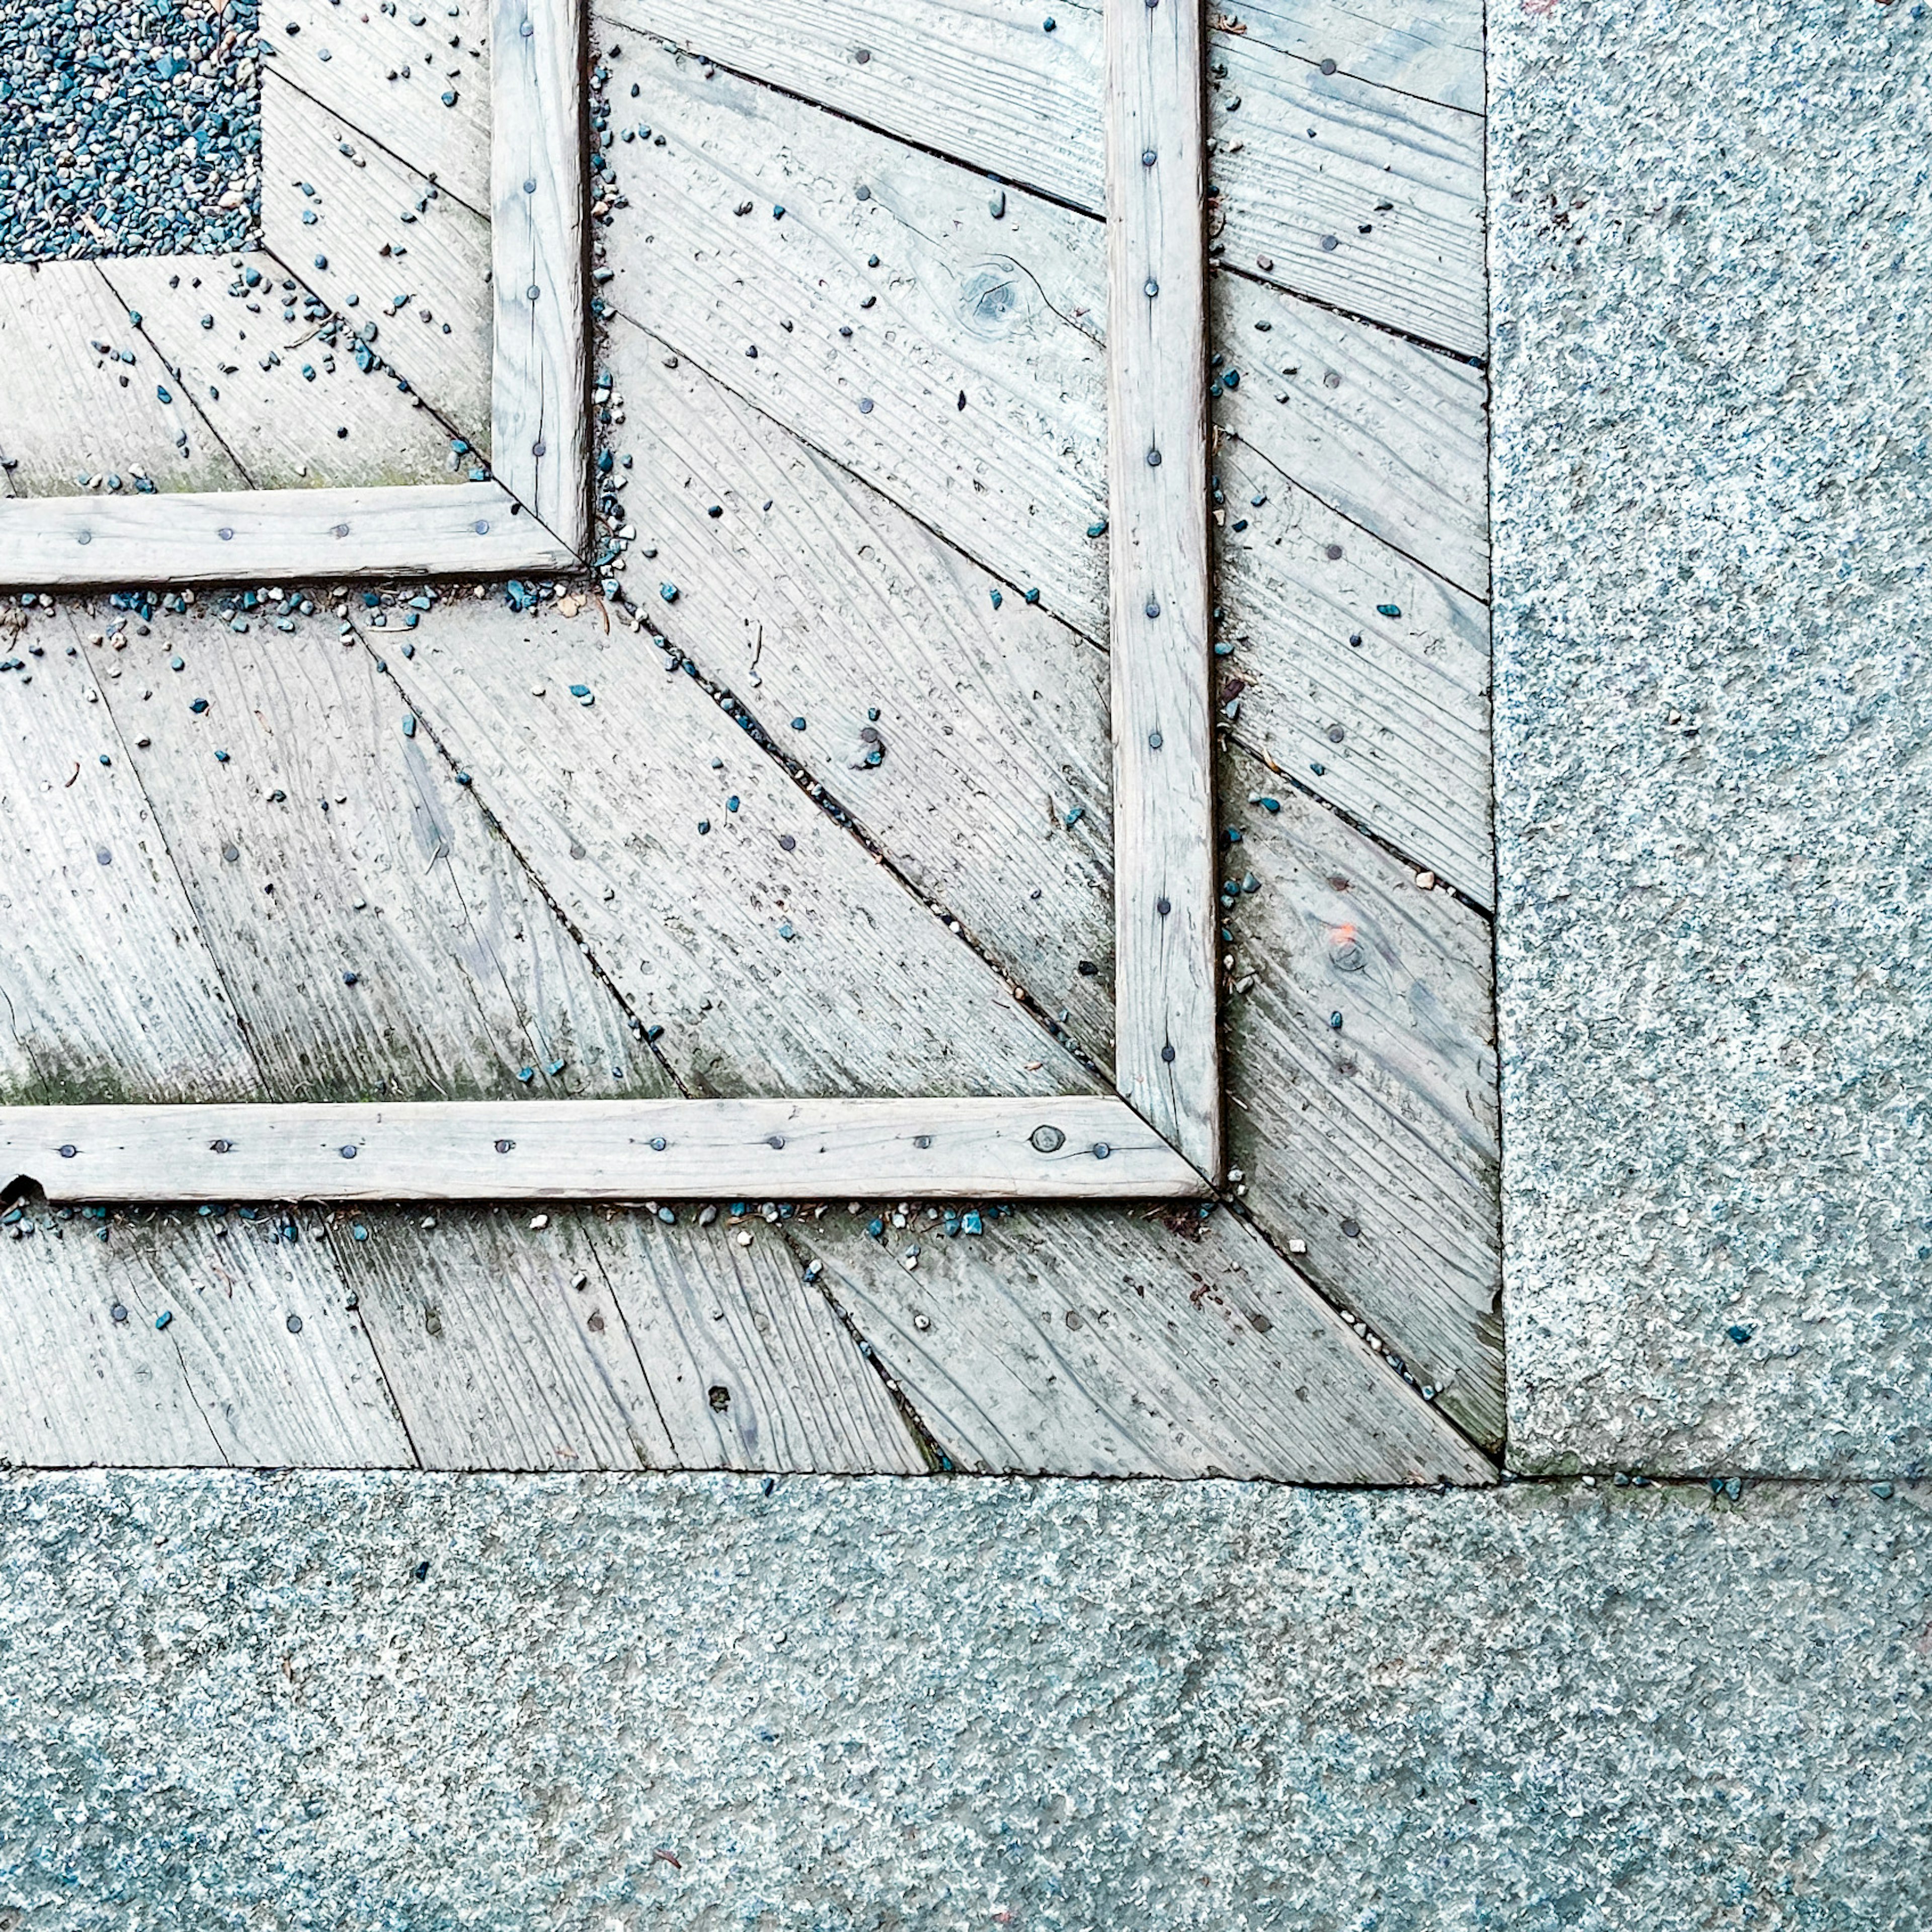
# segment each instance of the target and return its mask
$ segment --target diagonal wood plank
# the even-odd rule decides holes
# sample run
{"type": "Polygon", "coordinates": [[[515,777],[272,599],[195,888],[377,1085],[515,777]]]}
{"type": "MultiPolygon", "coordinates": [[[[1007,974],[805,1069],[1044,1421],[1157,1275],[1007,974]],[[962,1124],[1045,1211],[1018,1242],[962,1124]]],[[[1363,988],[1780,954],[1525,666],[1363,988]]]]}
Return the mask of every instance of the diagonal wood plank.
{"type": "MultiPolygon", "coordinates": [[[[100,694],[128,681],[127,653],[106,641],[107,631],[77,628],[66,610],[27,618],[16,610],[0,624],[0,650],[21,668],[0,676],[0,804],[9,832],[8,862],[0,876],[0,989],[8,1021],[0,1041],[7,1098],[19,1102],[142,1098],[172,1101],[244,1098],[260,1093],[260,1077],[211,952],[151,812],[110,705],[100,694]]],[[[115,640],[125,644],[130,619],[110,612],[115,640]]]]}
{"type": "Polygon", "coordinates": [[[1086,532],[1106,515],[1101,224],[1016,190],[994,217],[985,178],[791,99],[644,41],[633,44],[615,70],[645,89],[637,103],[617,99],[625,140],[614,152],[627,201],[605,234],[607,302],[970,554],[1010,588],[1038,589],[1048,608],[1092,638],[1105,637],[1104,547],[1086,532]]]}
{"type": "MultiPolygon", "coordinates": [[[[274,73],[352,129],[358,141],[374,141],[487,218],[490,207],[490,110],[488,8],[482,0],[448,0],[433,8],[377,6],[373,11],[322,0],[280,0],[263,24],[262,51],[274,73]]],[[[265,146],[265,158],[273,166],[278,157],[265,146]]]]}
{"type": "Polygon", "coordinates": [[[267,1097],[286,1100],[657,1094],[668,1090],[661,1070],[631,1039],[621,1010],[428,740],[404,734],[406,704],[363,646],[322,634],[323,619],[291,618],[285,634],[265,608],[225,623],[209,604],[190,616],[157,613],[147,635],[133,634],[104,692],[154,814],[155,836],[172,857],[254,1052],[267,1097]]]}
{"type": "Polygon", "coordinates": [[[61,1466],[106,1462],[134,1466],[407,1466],[414,1460],[332,1258],[308,1216],[284,1212],[190,1215],[143,1209],[97,1219],[26,1202],[33,1236],[0,1244],[0,1290],[8,1312],[0,1356],[0,1454],[10,1462],[61,1466]]]}
{"type": "Polygon", "coordinates": [[[1299,292],[1466,356],[1488,353],[1484,251],[1482,119],[1318,68],[1250,38],[1216,35],[1209,66],[1209,124],[1220,148],[1211,167],[1216,234],[1229,260],[1299,292]]]}
{"type": "Polygon", "coordinates": [[[10,464],[11,494],[22,496],[70,496],[92,476],[117,476],[128,491],[142,474],[164,491],[242,488],[247,480],[188,397],[169,380],[158,352],[136,328],[92,261],[38,265],[0,264],[0,447],[10,464]]]}
{"type": "MultiPolygon", "coordinates": [[[[1092,1077],[1013,1002],[1008,988],[980,958],[916,901],[736,724],[735,718],[646,638],[604,628],[594,610],[571,621],[546,608],[523,616],[496,602],[448,607],[424,620],[414,658],[389,666],[436,741],[474,777],[476,789],[640,1021],[664,1029],[657,1048],[689,1094],[916,1094],[1091,1090],[1092,1077]]],[[[851,727],[846,720],[801,714],[800,755],[851,727]]],[[[785,720],[772,719],[775,736],[792,738],[785,720]]]]}
{"type": "Polygon", "coordinates": [[[115,1322],[122,1264],[103,1259],[93,1236],[96,1224],[70,1208],[57,1211],[28,1204],[34,1231],[24,1238],[0,1228],[0,1462],[16,1467],[220,1466],[226,1460],[219,1440],[199,1407],[174,1336],[155,1328],[151,1315],[115,1322]]]}
{"type": "Polygon", "coordinates": [[[1250,1228],[1219,1210],[1175,1233],[1142,1210],[1081,1209],[1050,1214],[1024,1208],[986,1223],[986,1235],[948,1240],[922,1213],[878,1242],[856,1216],[795,1227],[794,1241],[825,1268],[821,1286],[852,1318],[908,1395],[924,1427],[957,1468],[982,1472],[1264,1478],[1334,1484],[1492,1481],[1494,1468],[1408,1389],[1250,1228]]]}
{"type": "Polygon", "coordinates": [[[358,371],[345,340],[331,349],[310,318],[307,285],[285,274],[272,256],[244,257],[241,270],[229,259],[179,256],[112,260],[99,264],[100,272],[162,359],[167,380],[190,395],[254,489],[453,482],[468,474],[452,458],[449,435],[436,419],[389,382],[358,371]],[[252,288],[243,278],[250,269],[263,279],[252,288]]]}
{"type": "Polygon", "coordinates": [[[1215,460],[1221,496],[1238,513],[1217,533],[1223,637],[1238,644],[1219,686],[1222,721],[1238,742],[1341,808],[1419,864],[1432,867],[1482,906],[1492,905],[1487,609],[1423,569],[1294,486],[1245,444],[1223,441],[1215,460]]]}
{"type": "Polygon", "coordinates": [[[1223,856],[1231,882],[1255,881],[1227,914],[1238,961],[1226,1018],[1232,1161],[1244,1175],[1245,1202],[1280,1248],[1304,1244],[1294,1262],[1334,1300],[1364,1318],[1460,1424],[1486,1448],[1499,1448],[1504,1421],[1499,1322],[1498,1126],[1489,924],[1442,886],[1420,886],[1415,872],[1238,752],[1225,760],[1224,823],[1241,836],[1223,856]],[[1273,797],[1278,811],[1249,801],[1273,797]]]}
{"type": "MultiPolygon", "coordinates": [[[[1228,256],[1305,294],[1466,354],[1485,354],[1481,118],[1298,57],[1252,35],[1210,34],[1209,111],[1220,241],[1228,256]]],[[[1102,10],[1084,4],[1055,9],[1050,33],[1038,8],[1019,0],[935,0],[910,15],[870,0],[778,0],[754,14],[724,0],[601,0],[598,11],[608,37],[620,28],[656,35],[922,147],[1098,214],[1103,209],[1102,10]]]]}
{"type": "Polygon", "coordinates": [[[669,1226],[651,1215],[586,1210],[584,1218],[598,1270],[650,1372],[653,1389],[682,1468],[923,1474],[927,1460],[872,1366],[815,1289],[802,1280],[800,1265],[784,1240],[754,1214],[723,1216],[706,1227],[685,1211],[669,1226]]]}
{"type": "Polygon", "coordinates": [[[237,1466],[325,1465],[354,1467],[408,1466],[414,1459],[334,1260],[311,1216],[292,1208],[264,1214],[253,1221],[232,1214],[139,1214],[110,1227],[109,1285],[128,1310],[127,1328],[161,1323],[178,1354],[187,1384],[224,1461],[237,1466]]]}
{"type": "MultiPolygon", "coordinates": [[[[1214,276],[1210,290],[1216,364],[1214,419],[1223,439],[1235,437],[1325,506],[1472,596],[1486,602],[1489,584],[1486,382],[1479,369],[1235,274],[1214,276]]],[[[1220,518],[1224,526],[1244,516],[1244,500],[1236,500],[1220,518]]]]}
{"type": "Polygon", "coordinates": [[[1315,64],[1332,60],[1342,74],[1474,115],[1485,110],[1484,11],[1480,0],[1432,0],[1425,10],[1400,0],[1249,0],[1232,16],[1250,38],[1315,64]]]}
{"type": "Polygon", "coordinates": [[[433,1214],[399,1208],[365,1209],[334,1224],[344,1274],[423,1467],[450,1468],[565,1469],[676,1467],[677,1459],[634,1340],[595,1288],[599,1263],[580,1216],[568,1210],[534,1218],[494,1209],[439,1209],[433,1214]]]}
{"type": "Polygon", "coordinates": [[[833,795],[906,879],[958,920],[1050,1016],[1065,1012],[1073,1036],[1097,1064],[1111,1064],[1114,1031],[1106,658],[1069,629],[1009,592],[995,608],[986,577],[957,552],[660,346],[626,328],[613,334],[611,363],[639,454],[620,514],[655,557],[640,566],[679,587],[663,622],[712,677],[737,691],[774,730],[803,715],[811,727],[800,748],[833,795]]]}
{"type": "Polygon", "coordinates": [[[754,11],[732,0],[594,0],[604,42],[634,48],[626,34],[651,34],[1006,182],[1042,189],[1097,216],[1105,208],[1100,114],[1104,62],[1100,7],[1085,4],[1054,8],[1054,31],[1044,32],[1042,9],[1014,0],[930,0],[915,10],[895,8],[877,0],[772,0],[754,11]]]}
{"type": "MultiPolygon", "coordinates": [[[[400,379],[478,452],[490,449],[493,319],[490,222],[419,175],[269,70],[262,80],[262,142],[272,164],[263,171],[262,231],[266,248],[322,297],[394,373],[371,372],[362,380],[394,384],[400,379]]],[[[350,360],[353,347],[346,334],[338,352],[350,360]]]]}

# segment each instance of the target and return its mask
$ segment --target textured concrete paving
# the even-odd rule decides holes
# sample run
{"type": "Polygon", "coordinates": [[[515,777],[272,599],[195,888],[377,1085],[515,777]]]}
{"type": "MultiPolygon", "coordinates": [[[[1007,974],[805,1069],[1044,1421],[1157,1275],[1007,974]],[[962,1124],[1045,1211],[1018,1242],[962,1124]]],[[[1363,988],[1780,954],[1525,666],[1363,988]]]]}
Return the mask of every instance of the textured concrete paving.
{"type": "Polygon", "coordinates": [[[1932,21],[1923,4],[1658,0],[1620,8],[1511,0],[1490,16],[1501,1004],[1511,1456],[1516,1467],[1898,1472],[1922,1467],[1932,1436],[1932,1168],[1925,1140],[1932,1043],[1932,682],[1924,663],[1931,584],[1932,21]]]}
{"type": "Polygon", "coordinates": [[[1420,1932],[1430,1928],[1907,1928],[1932,1914],[1930,1492],[1747,1486],[1736,1504],[1700,1488],[1328,1493],[1232,1485],[870,1479],[673,1478],[188,1474],[11,1477],[0,1484],[0,1899],[24,1928],[504,1927],[1213,1928],[1213,1932],[1420,1932]]]}

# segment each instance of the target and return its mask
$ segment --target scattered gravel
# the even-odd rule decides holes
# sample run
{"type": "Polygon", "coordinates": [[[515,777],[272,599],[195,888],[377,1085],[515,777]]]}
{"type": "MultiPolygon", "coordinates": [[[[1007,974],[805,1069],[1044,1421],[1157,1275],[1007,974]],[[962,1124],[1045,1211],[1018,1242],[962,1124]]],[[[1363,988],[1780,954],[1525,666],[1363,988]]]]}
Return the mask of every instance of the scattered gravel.
{"type": "Polygon", "coordinates": [[[46,4],[0,7],[0,262],[213,251],[252,244],[260,211],[259,83],[254,58],[258,8],[245,0],[46,0],[46,4]]]}

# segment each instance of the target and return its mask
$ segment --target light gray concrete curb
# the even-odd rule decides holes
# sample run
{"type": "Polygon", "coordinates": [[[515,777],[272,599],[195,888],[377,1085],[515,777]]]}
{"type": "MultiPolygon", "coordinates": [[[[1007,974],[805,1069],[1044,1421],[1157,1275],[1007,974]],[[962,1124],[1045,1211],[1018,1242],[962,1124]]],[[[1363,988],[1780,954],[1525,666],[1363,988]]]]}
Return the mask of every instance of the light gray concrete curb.
{"type": "Polygon", "coordinates": [[[1432,1928],[1904,1927],[1925,1922],[1932,1773],[1927,1496],[1774,1486],[1742,1491],[1526,1486],[1486,1492],[1321,1492],[1239,1484],[815,1478],[574,1478],[189,1474],[14,1475],[0,1496],[0,1924],[38,1928],[1129,1928],[1410,1932],[1432,1928]]]}
{"type": "Polygon", "coordinates": [[[1516,1468],[1916,1473],[1932,1441],[1932,683],[1924,663],[1932,583],[1932,22],[1923,4],[1648,0],[1625,8],[1514,0],[1490,11],[1495,622],[1507,1336],[1511,1459],[1516,1468]]]}

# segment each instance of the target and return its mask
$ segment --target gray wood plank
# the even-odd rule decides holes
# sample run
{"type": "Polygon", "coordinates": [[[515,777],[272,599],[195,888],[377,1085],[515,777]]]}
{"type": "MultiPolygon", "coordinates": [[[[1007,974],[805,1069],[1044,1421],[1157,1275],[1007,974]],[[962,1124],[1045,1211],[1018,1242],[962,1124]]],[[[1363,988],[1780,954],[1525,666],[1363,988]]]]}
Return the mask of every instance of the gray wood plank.
{"type": "Polygon", "coordinates": [[[423,1467],[524,1470],[673,1467],[674,1450],[637,1349],[600,1284],[598,1258],[580,1216],[567,1210],[538,1217],[527,1210],[371,1208],[338,1218],[333,1233],[372,1342],[423,1467]]]}
{"type": "Polygon", "coordinates": [[[246,481],[187,396],[168,380],[155,350],[130,323],[127,313],[92,261],[39,265],[0,264],[0,448],[14,466],[9,475],[13,494],[22,496],[72,496],[86,478],[116,475],[130,491],[139,472],[166,491],[239,488],[246,481]],[[133,355],[131,364],[116,359],[122,350],[133,355]]]}
{"type": "Polygon", "coordinates": [[[1418,875],[1316,802],[1274,782],[1263,768],[1236,752],[1226,761],[1224,821],[1243,836],[1223,856],[1229,879],[1257,880],[1228,915],[1236,960],[1226,1020],[1231,1162],[1244,1174],[1245,1202],[1280,1246],[1306,1243],[1296,1263],[1335,1300],[1366,1319],[1420,1383],[1443,1390],[1442,1405],[1478,1442],[1498,1448],[1504,1425],[1501,1333],[1497,1078],[1490,927],[1442,886],[1421,887],[1418,875]],[[1247,802],[1256,793],[1277,799],[1278,812],[1247,802]]]}
{"type": "Polygon", "coordinates": [[[224,1460],[236,1466],[408,1467],[415,1460],[341,1276],[316,1216],[298,1208],[262,1210],[259,1219],[170,1211],[116,1214],[102,1256],[110,1261],[108,1284],[128,1311],[128,1327],[153,1327],[164,1316],[190,1390],[224,1460]]]}
{"type": "Polygon", "coordinates": [[[127,653],[106,640],[107,622],[118,618],[122,640],[132,620],[122,614],[22,614],[16,608],[0,617],[0,651],[25,668],[0,677],[0,820],[6,826],[7,863],[0,873],[0,988],[9,1022],[0,1034],[6,1099],[15,1102],[235,1100],[260,1093],[260,1078],[218,968],[139,783],[131,743],[116,730],[113,706],[100,696],[130,681],[127,653]]]}
{"type": "MultiPolygon", "coordinates": [[[[1480,118],[1299,58],[1250,34],[1210,34],[1210,126],[1220,244],[1229,258],[1252,268],[1264,256],[1282,285],[1469,355],[1486,353],[1480,118]]],[[[1084,5],[1054,9],[1054,32],[1027,0],[934,0],[910,14],[868,0],[776,0],[754,14],[722,0],[600,0],[608,36],[620,28],[655,34],[921,146],[1097,214],[1104,206],[1100,107],[1105,98],[1100,9],[1084,5]]]]}
{"type": "Polygon", "coordinates": [[[1202,224],[1202,26],[1198,10],[1107,0],[1107,141],[1111,713],[1116,851],[1116,1084],[1121,1095],[1210,1179],[1220,1172],[1221,1127],[1214,958],[1213,750],[1208,705],[1210,601],[1206,406],[1207,318],[1202,224]]]}
{"type": "Polygon", "coordinates": [[[359,371],[345,339],[332,350],[308,318],[307,287],[268,256],[247,258],[264,280],[250,289],[229,258],[178,256],[109,260],[98,266],[116,296],[134,313],[166,368],[165,380],[189,394],[254,489],[403,485],[458,482],[468,476],[452,457],[449,434],[432,415],[382,377],[359,371]]]}
{"type": "Polygon", "coordinates": [[[1256,1234],[1227,1214],[1184,1208],[1176,1232],[1143,1209],[1017,1210],[1011,1218],[987,1220],[986,1235],[949,1239],[921,1213],[877,1243],[843,1212],[794,1229],[794,1244],[825,1265],[823,1283],[906,1391],[922,1425],[957,1468],[987,1472],[1190,1477],[1216,1475],[1334,1483],[1489,1482],[1494,1469],[1395,1376],[1256,1234]]]}
{"type": "Polygon", "coordinates": [[[636,530],[643,598],[662,580],[680,587],[662,619],[673,638],[782,737],[791,717],[808,719],[798,752],[904,877],[947,910],[1050,1016],[1066,1012],[1073,1036],[1096,1064],[1111,1065],[1114,1028],[1106,658],[1063,625],[1008,592],[995,608],[986,577],[965,558],[689,365],[668,369],[660,346],[627,328],[610,338],[611,367],[629,417],[621,447],[638,452],[615,523],[636,530]]]}
{"type": "Polygon", "coordinates": [[[408,1466],[414,1460],[327,1246],[311,1238],[314,1216],[275,1210],[250,1221],[236,1214],[117,1210],[105,1220],[28,1204],[34,1234],[0,1244],[0,1276],[8,1301],[8,1342],[0,1354],[0,1452],[9,1461],[54,1465],[408,1466]],[[280,1238],[291,1220],[298,1238],[280,1238]]]}
{"type": "MultiPolygon", "coordinates": [[[[1480,0],[1433,0],[1421,10],[1402,0],[1248,0],[1232,18],[1250,38],[1316,64],[1330,59],[1347,76],[1478,115],[1485,109],[1484,12],[1480,0]]],[[[1227,24],[1229,15],[1217,15],[1217,24],[1227,24]]]]}
{"type": "MultiPolygon", "coordinates": [[[[425,620],[412,661],[389,663],[428,727],[474,777],[476,789],[641,1022],[665,1029],[657,1048],[690,1094],[883,1094],[1090,1091],[1090,1076],[1013,1003],[1009,990],[980,958],[903,889],[700,688],[644,640],[603,628],[595,608],[572,620],[489,602],[447,608],[425,620]]],[[[812,731],[844,743],[866,694],[856,692],[843,718],[807,715],[800,754],[816,754],[812,731]]]]}
{"type": "MultiPolygon", "coordinates": [[[[105,697],[260,1066],[267,1097],[283,1100],[649,1095],[668,1090],[662,1070],[632,1039],[622,1011],[426,734],[405,735],[408,703],[359,642],[340,643],[333,618],[296,619],[285,634],[265,610],[243,618],[239,635],[208,602],[190,616],[157,614],[148,637],[133,636],[105,697]]],[[[410,634],[388,632],[399,660],[410,634]]]]}
{"type": "Polygon", "coordinates": [[[1288,482],[1244,443],[1222,442],[1215,462],[1226,506],[1235,511],[1217,534],[1222,635],[1238,648],[1221,665],[1220,722],[1243,745],[1342,808],[1421,866],[1430,866],[1483,906],[1494,904],[1489,722],[1490,664],[1486,608],[1365,533],[1288,482]]]}
{"type": "Polygon", "coordinates": [[[7,1318],[0,1325],[0,1462],[16,1467],[220,1466],[225,1460],[220,1444],[199,1408],[173,1335],[156,1329],[150,1315],[115,1323],[111,1312],[120,1294],[116,1264],[102,1259],[92,1232],[96,1224],[68,1208],[65,1219],[38,1204],[31,1209],[34,1234],[18,1240],[0,1228],[0,1293],[7,1318]]]}
{"type": "Polygon", "coordinates": [[[720,1192],[908,1192],[929,1199],[965,1193],[999,1198],[1196,1198],[1206,1190],[1200,1174],[1127,1104],[1114,1095],[530,1100],[0,1107],[0,1172],[28,1177],[56,1202],[226,1202],[236,1193],[344,1204],[392,1200],[634,1200],[644,1194],[700,1200],[720,1192]]]}
{"type": "Polygon", "coordinates": [[[924,1474],[926,1456],[879,1376],[817,1289],[803,1280],[799,1262],[777,1229],[767,1226],[752,1204],[752,1211],[702,1226],[688,1209],[668,1226],[650,1214],[586,1209],[584,1217],[602,1279],[640,1354],[682,1468],[924,1474]]]}
{"type": "Polygon", "coordinates": [[[394,373],[370,373],[368,382],[402,381],[479,452],[490,446],[493,328],[490,222],[407,166],[269,70],[262,79],[262,144],[274,163],[263,171],[262,232],[266,248],[361,331],[376,330],[370,348],[394,373]]]}
{"type": "Polygon", "coordinates": [[[1102,224],[1015,189],[995,219],[986,178],[802,104],[645,41],[633,41],[614,68],[613,116],[628,136],[648,124],[652,140],[625,140],[610,150],[628,206],[603,232],[606,302],[956,544],[1010,587],[1037,588],[1047,608],[1095,640],[1106,635],[1105,547],[1086,532],[1106,514],[1102,325],[1105,302],[1102,224]],[[639,101],[627,100],[625,80],[644,86],[639,101]]]}
{"type": "Polygon", "coordinates": [[[872,0],[773,0],[754,11],[731,0],[596,0],[596,11],[606,46],[634,33],[650,34],[1006,181],[1045,190],[1097,216],[1105,207],[1100,116],[1104,61],[1099,7],[1079,4],[1052,9],[1055,31],[1042,31],[1043,10],[1018,0],[933,0],[910,10],[872,0]]]}
{"type": "MultiPolygon", "coordinates": [[[[1328,507],[1475,598],[1486,601],[1489,584],[1486,382],[1480,369],[1234,274],[1220,274],[1210,283],[1214,347],[1226,359],[1216,367],[1215,422],[1223,438],[1234,436],[1328,507]]],[[[1246,514],[1238,502],[1221,518],[1224,524],[1246,514]]]]}
{"type": "Polygon", "coordinates": [[[494,0],[492,17],[496,52],[492,106],[490,236],[493,266],[492,443],[499,477],[526,508],[574,552],[585,543],[590,464],[586,327],[586,25],[581,0],[494,0]]]}
{"type": "MultiPolygon", "coordinates": [[[[490,207],[489,176],[491,117],[488,7],[481,0],[446,0],[433,8],[361,8],[328,4],[328,0],[280,0],[262,22],[262,51],[271,70],[354,129],[359,142],[372,140],[487,218],[490,207]]],[[[265,173],[282,158],[266,146],[265,173]]]]}
{"type": "Polygon", "coordinates": [[[1318,68],[1250,38],[1214,36],[1209,95],[1210,127],[1220,148],[1210,164],[1212,186],[1219,191],[1210,226],[1229,261],[1264,273],[1284,286],[1466,356],[1487,355],[1482,119],[1318,68]]]}

